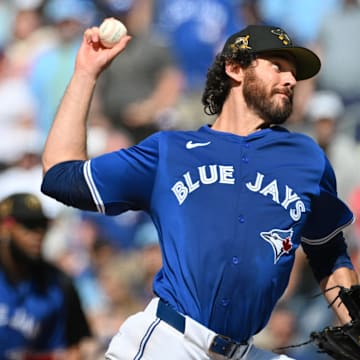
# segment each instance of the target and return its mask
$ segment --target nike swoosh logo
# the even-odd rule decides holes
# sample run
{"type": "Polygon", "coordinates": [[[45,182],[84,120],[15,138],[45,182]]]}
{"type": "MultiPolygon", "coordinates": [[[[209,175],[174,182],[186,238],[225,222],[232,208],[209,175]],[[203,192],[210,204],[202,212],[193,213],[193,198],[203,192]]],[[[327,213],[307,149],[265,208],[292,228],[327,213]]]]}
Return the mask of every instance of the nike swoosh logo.
{"type": "Polygon", "coordinates": [[[186,148],[188,149],[192,149],[197,147],[206,146],[210,144],[211,143],[210,141],[202,143],[193,143],[192,141],[188,141],[186,144],[186,148]]]}

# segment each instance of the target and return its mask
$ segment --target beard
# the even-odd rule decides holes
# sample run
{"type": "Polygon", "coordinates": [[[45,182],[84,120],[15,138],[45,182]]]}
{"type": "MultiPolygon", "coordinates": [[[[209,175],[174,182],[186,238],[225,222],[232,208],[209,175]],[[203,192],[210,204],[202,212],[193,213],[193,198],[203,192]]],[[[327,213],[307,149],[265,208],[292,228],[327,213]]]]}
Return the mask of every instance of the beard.
{"type": "Polygon", "coordinates": [[[11,239],[9,243],[9,249],[12,257],[25,273],[27,277],[33,279],[34,291],[46,292],[48,288],[48,280],[51,275],[48,270],[49,268],[45,266],[45,262],[42,255],[36,256],[32,256],[28,254],[17,245],[14,240],[11,239]]]}
{"type": "Polygon", "coordinates": [[[258,116],[264,120],[264,125],[268,126],[273,124],[277,125],[282,124],[288,119],[292,112],[292,105],[293,99],[292,90],[288,89],[281,90],[274,89],[269,93],[266,88],[265,84],[262,79],[257,76],[253,68],[248,68],[244,78],[243,95],[247,106],[253,110],[258,116]],[[287,95],[289,97],[283,99],[281,103],[272,100],[273,96],[279,93],[287,95]]]}
{"type": "Polygon", "coordinates": [[[22,248],[17,245],[14,240],[10,240],[9,246],[11,254],[13,258],[16,262],[25,266],[29,268],[30,269],[37,269],[42,263],[42,257],[41,255],[34,257],[36,256],[31,256],[25,252],[22,248]]]}

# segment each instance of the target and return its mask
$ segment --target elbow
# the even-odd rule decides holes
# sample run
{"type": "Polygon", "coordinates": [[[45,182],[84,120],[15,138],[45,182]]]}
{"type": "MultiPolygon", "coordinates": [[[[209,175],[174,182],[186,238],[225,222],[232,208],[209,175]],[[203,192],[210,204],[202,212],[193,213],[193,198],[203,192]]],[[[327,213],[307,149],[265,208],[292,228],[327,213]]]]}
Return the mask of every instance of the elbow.
{"type": "Polygon", "coordinates": [[[306,244],[302,244],[304,250],[306,254],[315,277],[319,283],[323,282],[337,270],[343,268],[353,271],[354,268],[350,257],[347,252],[347,246],[342,233],[341,232],[326,244],[316,246],[310,246],[306,244]]]}
{"type": "Polygon", "coordinates": [[[42,193],[66,205],[78,208],[84,210],[97,211],[97,208],[93,200],[85,179],[83,175],[83,165],[84,161],[68,161],[53,165],[45,172],[41,186],[42,193]]]}
{"type": "Polygon", "coordinates": [[[62,150],[52,151],[47,150],[45,146],[45,149],[41,157],[41,162],[42,166],[43,176],[52,168],[57,165],[62,164],[69,163],[82,163],[87,160],[86,151],[80,151],[77,155],[71,152],[67,152],[62,150]]]}
{"type": "Polygon", "coordinates": [[[41,162],[42,160],[42,168],[43,178],[48,171],[54,164],[53,164],[48,161],[47,161],[45,157],[42,157],[41,162]]]}
{"type": "Polygon", "coordinates": [[[42,166],[43,176],[49,171],[49,169],[61,162],[60,160],[55,160],[53,156],[49,155],[49,153],[45,150],[42,155],[41,158],[41,162],[42,166]]]}

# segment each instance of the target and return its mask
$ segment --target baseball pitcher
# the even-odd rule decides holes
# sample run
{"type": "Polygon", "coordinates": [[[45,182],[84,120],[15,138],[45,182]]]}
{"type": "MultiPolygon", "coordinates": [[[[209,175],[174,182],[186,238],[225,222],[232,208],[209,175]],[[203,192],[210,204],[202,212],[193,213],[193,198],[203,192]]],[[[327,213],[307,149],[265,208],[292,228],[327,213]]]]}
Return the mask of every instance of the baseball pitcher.
{"type": "Polygon", "coordinates": [[[114,57],[124,51],[132,36],[125,35],[113,48],[101,47],[97,26],[86,30],[76,61],[74,73],[58,110],[43,153],[44,178],[41,191],[68,205],[109,215],[140,209],[149,212],[158,231],[163,258],[163,266],[154,279],[153,289],[156,296],[143,311],[128,318],[111,341],[105,358],[109,360],[162,360],[257,359],[270,360],[290,358],[257,348],[252,344],[252,337],[265,327],[275,305],[287,286],[296,249],[301,245],[306,253],[315,276],[342,323],[350,321],[349,314],[336,298],[336,292],[324,290],[336,285],[348,287],[359,282],[348,255],[342,230],[353,222],[353,215],[347,206],[337,197],[335,176],[331,165],[318,145],[307,136],[290,132],[280,125],[291,115],[294,90],[297,82],[313,77],[320,71],[320,60],[311,50],[294,45],[288,34],[278,27],[249,26],[241,31],[230,36],[209,70],[203,96],[205,113],[216,116],[213,122],[193,131],[164,131],[153,134],[137,145],[90,159],[86,155],[86,119],[97,79],[114,57]]]}

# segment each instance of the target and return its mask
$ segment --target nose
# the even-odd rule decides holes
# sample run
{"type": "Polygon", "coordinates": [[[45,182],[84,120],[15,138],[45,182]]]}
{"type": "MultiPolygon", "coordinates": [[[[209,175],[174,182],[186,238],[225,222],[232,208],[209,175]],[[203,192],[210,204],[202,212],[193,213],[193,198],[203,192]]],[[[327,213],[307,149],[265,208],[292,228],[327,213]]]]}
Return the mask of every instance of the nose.
{"type": "Polygon", "coordinates": [[[284,75],[284,85],[292,89],[294,88],[297,82],[296,77],[294,73],[290,71],[288,71],[283,73],[284,75]]]}

